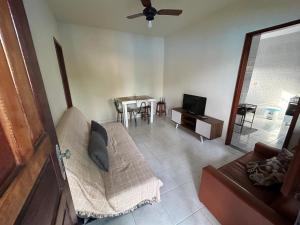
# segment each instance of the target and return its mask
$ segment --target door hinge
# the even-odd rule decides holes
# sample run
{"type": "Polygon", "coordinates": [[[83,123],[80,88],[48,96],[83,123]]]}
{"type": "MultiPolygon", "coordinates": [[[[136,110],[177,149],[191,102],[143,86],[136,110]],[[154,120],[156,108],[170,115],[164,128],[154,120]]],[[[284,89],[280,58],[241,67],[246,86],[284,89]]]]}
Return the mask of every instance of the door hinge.
{"type": "Polygon", "coordinates": [[[62,160],[63,158],[70,159],[71,155],[71,151],[68,149],[65,150],[65,152],[62,152],[59,145],[56,145],[56,153],[59,160],[62,160]]]}

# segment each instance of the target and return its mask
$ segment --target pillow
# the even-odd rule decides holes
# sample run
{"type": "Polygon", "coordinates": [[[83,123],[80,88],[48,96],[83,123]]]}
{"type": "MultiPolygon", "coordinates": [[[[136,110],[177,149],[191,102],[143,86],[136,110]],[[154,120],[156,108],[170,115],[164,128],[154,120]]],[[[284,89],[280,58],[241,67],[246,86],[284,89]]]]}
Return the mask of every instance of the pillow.
{"type": "Polygon", "coordinates": [[[248,175],[249,173],[249,179],[255,184],[253,185],[266,186],[270,186],[275,184],[279,184],[283,183],[284,177],[288,169],[288,166],[293,157],[293,154],[289,151],[287,149],[283,149],[282,151],[278,153],[278,155],[269,159],[264,160],[260,161],[248,162],[246,166],[247,170],[248,175]]]}
{"type": "Polygon", "coordinates": [[[92,120],[91,123],[91,131],[95,131],[99,133],[103,138],[105,142],[105,143],[107,147],[108,141],[108,136],[106,131],[105,128],[95,121],[92,120]]]}
{"type": "Polygon", "coordinates": [[[98,132],[94,131],[92,131],[90,137],[88,148],[88,153],[90,157],[95,163],[99,168],[107,172],[109,168],[109,165],[108,154],[105,142],[103,138],[98,132]]]}

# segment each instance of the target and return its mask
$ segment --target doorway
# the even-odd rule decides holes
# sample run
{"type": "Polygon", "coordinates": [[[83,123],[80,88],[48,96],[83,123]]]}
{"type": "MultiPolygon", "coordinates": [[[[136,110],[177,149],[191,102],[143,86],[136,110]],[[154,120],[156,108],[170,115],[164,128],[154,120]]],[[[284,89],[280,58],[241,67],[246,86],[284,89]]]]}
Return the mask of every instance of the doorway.
{"type": "Polygon", "coordinates": [[[58,62],[59,67],[62,80],[64,90],[67,106],[69,108],[73,106],[72,101],[69,85],[66,69],[65,64],[62,47],[61,46],[58,41],[54,38],[53,38],[56,51],[58,62]]]}
{"type": "Polygon", "coordinates": [[[298,118],[300,105],[299,99],[300,93],[300,25],[298,20],[290,23],[250,33],[246,35],[245,43],[238,77],[227,136],[226,143],[243,151],[252,151],[256,143],[260,142],[279,149],[287,147],[298,118]]]}

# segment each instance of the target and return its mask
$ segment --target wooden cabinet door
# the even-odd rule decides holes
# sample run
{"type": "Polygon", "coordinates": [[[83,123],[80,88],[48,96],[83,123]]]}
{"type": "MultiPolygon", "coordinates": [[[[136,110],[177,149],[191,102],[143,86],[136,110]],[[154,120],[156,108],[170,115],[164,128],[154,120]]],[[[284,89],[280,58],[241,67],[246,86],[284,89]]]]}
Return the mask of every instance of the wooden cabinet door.
{"type": "Polygon", "coordinates": [[[55,152],[55,147],[57,140],[44,88],[33,45],[25,12],[22,1],[8,0],[0,0],[0,147],[0,224],[11,225],[15,224],[42,225],[49,225],[76,224],[76,218],[67,182],[62,177],[55,152]],[[64,214],[61,220],[60,214],[64,214]]]}

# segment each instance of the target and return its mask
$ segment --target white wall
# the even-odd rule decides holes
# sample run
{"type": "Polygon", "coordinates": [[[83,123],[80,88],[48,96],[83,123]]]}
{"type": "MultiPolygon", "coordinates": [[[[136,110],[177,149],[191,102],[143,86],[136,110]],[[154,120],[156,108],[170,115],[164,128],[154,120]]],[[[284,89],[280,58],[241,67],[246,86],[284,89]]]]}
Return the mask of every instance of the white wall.
{"type": "Polygon", "coordinates": [[[281,109],[280,115],[283,117],[288,106],[290,98],[300,94],[300,32],[269,38],[259,40],[260,41],[255,62],[248,93],[245,102],[258,105],[258,113],[263,114],[264,108],[268,106],[277,107],[281,109]]]}
{"type": "Polygon", "coordinates": [[[223,132],[223,137],[225,137],[227,129],[235,85],[245,34],[252,31],[297,19],[299,19],[300,1],[288,0],[290,1],[266,1],[257,0],[253,1],[245,1],[231,5],[196,23],[165,38],[165,62],[164,85],[164,94],[169,107],[180,106],[183,93],[189,93],[207,97],[207,101],[206,114],[221,119],[225,121],[223,132]]]}
{"type": "Polygon", "coordinates": [[[76,107],[80,108],[89,119],[97,120],[101,122],[112,121],[116,119],[116,113],[113,104],[112,99],[116,97],[135,95],[150,95],[157,98],[162,95],[163,81],[164,49],[164,42],[162,38],[151,37],[91,27],[59,23],[59,31],[65,59],[67,71],[73,103],[76,107]]]}
{"type": "Polygon", "coordinates": [[[59,39],[58,34],[56,21],[45,0],[23,0],[27,16],[29,23],[32,36],[40,68],[46,91],[47,96],[49,103],[51,112],[55,126],[67,107],[62,84],[59,68],[54,45],[53,41],[53,37],[59,39]]]}
{"type": "Polygon", "coordinates": [[[246,99],[249,89],[253,72],[258,49],[261,36],[262,35],[257,35],[253,37],[252,40],[250,51],[249,53],[247,66],[246,68],[244,80],[239,103],[246,103],[246,99]]]}

